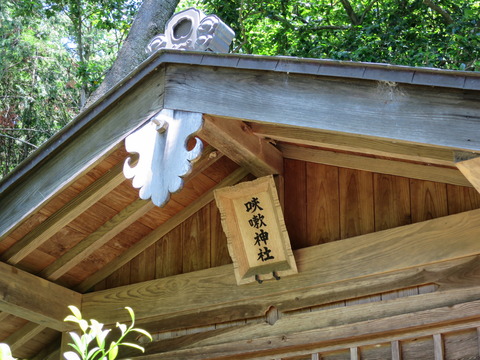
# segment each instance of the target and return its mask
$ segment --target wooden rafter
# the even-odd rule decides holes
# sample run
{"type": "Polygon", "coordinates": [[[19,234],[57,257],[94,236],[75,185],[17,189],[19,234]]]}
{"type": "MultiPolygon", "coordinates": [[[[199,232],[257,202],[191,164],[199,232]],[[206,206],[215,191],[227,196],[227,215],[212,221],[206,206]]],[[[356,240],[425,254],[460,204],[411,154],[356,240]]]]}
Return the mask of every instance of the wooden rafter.
{"type": "Polygon", "coordinates": [[[450,148],[434,147],[418,143],[408,143],[385,139],[342,133],[326,131],[319,129],[306,128],[267,123],[252,123],[251,126],[253,133],[263,137],[285,142],[318,147],[380,156],[389,158],[405,160],[438,165],[455,166],[453,159],[454,150],[450,148]]]}
{"type": "Polygon", "coordinates": [[[81,262],[87,257],[104,245],[115,236],[156,206],[150,201],[137,199],[118,214],[104,224],[93,233],[80,242],[49,266],[40,272],[40,276],[47,278],[53,281],[58,279],[81,262]]]}
{"type": "Polygon", "coordinates": [[[12,351],[16,352],[15,351],[20,348],[32,338],[37,335],[45,329],[45,327],[31,322],[28,323],[4,340],[4,342],[10,345],[12,351]]]}
{"type": "Polygon", "coordinates": [[[455,158],[457,167],[465,177],[471,184],[476,190],[480,192],[480,155],[476,154],[457,153],[455,158]]]}
{"type": "MultiPolygon", "coordinates": [[[[139,199],[135,201],[81,242],[75,246],[49,266],[42,271],[39,275],[49,280],[53,281],[59,278],[75,266],[91,253],[103,245],[133,222],[150,210],[154,205],[149,201],[144,201],[139,199]]],[[[196,163],[191,173],[186,176],[185,181],[187,182],[198,174],[203,171],[221,158],[217,151],[210,146],[206,146],[201,157],[196,163]]],[[[8,340],[13,348],[19,347],[29,339],[42,331],[45,327],[37,324],[31,323],[14,333],[8,340]]],[[[117,169],[123,179],[119,165],[113,169],[117,169]]],[[[103,183],[103,177],[96,182],[103,183]]],[[[8,313],[0,313],[0,315],[8,316],[8,313]]],[[[63,207],[59,212],[64,213],[65,211],[63,207]]]]}
{"type": "Polygon", "coordinates": [[[252,133],[248,125],[240,121],[217,118],[212,116],[204,115],[204,124],[200,136],[225,155],[256,176],[259,177],[271,174],[283,174],[283,158],[281,153],[270,143],[252,133]]]}
{"type": "MultiPolygon", "coordinates": [[[[150,201],[137,199],[87,237],[42,271],[39,275],[53,281],[58,279],[118,234],[149,211],[154,208],[154,204],[150,201]]],[[[221,158],[213,148],[209,145],[205,149],[200,159],[196,162],[195,166],[189,174],[185,177],[184,181],[188,182],[201,172],[210,166],[221,158]]]]}
{"type": "Polygon", "coordinates": [[[171,218],[123,253],[76,287],[76,291],[85,292],[102,280],[112,274],[112,273],[138,255],[189,217],[211,202],[214,198],[213,191],[218,188],[234,185],[249,173],[245,170],[241,168],[231,174],[199,198],[194,202],[171,218]]]}
{"type": "Polygon", "coordinates": [[[179,325],[183,320],[190,324],[207,320],[213,316],[217,319],[224,321],[245,317],[245,312],[252,316],[260,316],[266,311],[265,303],[276,306],[283,311],[316,304],[322,296],[324,301],[333,301],[325,296],[325,289],[334,286],[337,297],[340,292],[342,282],[354,279],[359,289],[361,283],[367,288],[371,287],[372,279],[363,284],[360,278],[422,266],[426,264],[452,260],[480,254],[480,245],[477,240],[480,235],[480,210],[472,211],[401,227],[299,250],[294,253],[299,271],[298,275],[283,278],[279,281],[269,281],[259,286],[238,287],[235,282],[232,265],[177,276],[173,278],[153,280],[144,284],[138,284],[87,294],[83,298],[83,310],[91,317],[98,318],[107,323],[126,319],[119,309],[132,302],[142,302],[137,314],[139,320],[144,321],[148,318],[166,326],[179,325]],[[302,303],[303,296],[309,298],[302,303]]]}
{"type": "Polygon", "coordinates": [[[47,327],[62,331],[66,331],[72,327],[63,321],[68,312],[68,305],[74,305],[81,308],[81,294],[68,289],[18,269],[4,263],[0,263],[0,294],[2,295],[0,301],[0,310],[47,327]]]}
{"type": "Polygon", "coordinates": [[[409,162],[395,161],[335,152],[308,148],[287,144],[283,144],[279,146],[285,158],[311,162],[361,170],[416,179],[433,181],[463,186],[472,186],[456,168],[450,168],[417,164],[409,162]]]}
{"type": "Polygon", "coordinates": [[[125,180],[122,171],[122,164],[118,164],[107,173],[88,187],[72,200],[45,221],[8,249],[2,255],[2,259],[7,262],[13,265],[18,263],[51,237],[67,224],[73,220],[96,202],[104,195],[112,190],[125,180]]]}

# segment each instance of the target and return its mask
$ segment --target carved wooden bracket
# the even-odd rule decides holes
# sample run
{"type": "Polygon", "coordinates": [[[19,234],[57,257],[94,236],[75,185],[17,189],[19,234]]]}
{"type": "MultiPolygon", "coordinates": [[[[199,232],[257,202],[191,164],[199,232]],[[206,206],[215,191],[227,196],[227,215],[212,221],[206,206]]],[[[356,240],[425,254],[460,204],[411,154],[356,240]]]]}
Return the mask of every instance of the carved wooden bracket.
{"type": "Polygon", "coordinates": [[[133,179],[132,183],[134,187],[140,189],[139,194],[140,198],[145,200],[151,198],[153,203],[158,206],[163,206],[169,200],[170,194],[179,191],[183,186],[183,177],[191,171],[191,163],[199,157],[204,147],[200,139],[195,138],[196,143],[193,149],[187,150],[187,142],[190,137],[201,129],[203,123],[202,114],[168,109],[164,109],[156,115],[145,125],[130,135],[125,140],[126,150],[131,153],[139,153],[138,165],[131,167],[131,157],[126,160],[123,171],[126,178],[133,179]]]}
{"type": "Polygon", "coordinates": [[[229,27],[215,15],[208,16],[201,11],[194,8],[190,8],[172,16],[167,23],[165,29],[165,34],[158,35],[153,38],[147,48],[149,54],[161,49],[178,49],[221,52],[228,52],[230,44],[235,36],[233,30],[229,27]]]}

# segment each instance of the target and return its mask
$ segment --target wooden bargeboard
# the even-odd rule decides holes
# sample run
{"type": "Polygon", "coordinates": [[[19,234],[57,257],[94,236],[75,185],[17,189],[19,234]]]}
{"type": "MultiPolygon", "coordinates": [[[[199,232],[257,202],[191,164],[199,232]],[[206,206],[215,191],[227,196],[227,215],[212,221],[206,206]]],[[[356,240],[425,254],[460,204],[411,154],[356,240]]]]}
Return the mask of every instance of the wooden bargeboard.
{"type": "Polygon", "coordinates": [[[221,215],[222,226],[227,237],[229,253],[233,261],[236,280],[238,285],[256,281],[260,282],[270,279],[297,273],[297,269],[285,224],[273,176],[267,176],[252,181],[239,184],[235,186],[215,190],[215,199],[221,215]]]}

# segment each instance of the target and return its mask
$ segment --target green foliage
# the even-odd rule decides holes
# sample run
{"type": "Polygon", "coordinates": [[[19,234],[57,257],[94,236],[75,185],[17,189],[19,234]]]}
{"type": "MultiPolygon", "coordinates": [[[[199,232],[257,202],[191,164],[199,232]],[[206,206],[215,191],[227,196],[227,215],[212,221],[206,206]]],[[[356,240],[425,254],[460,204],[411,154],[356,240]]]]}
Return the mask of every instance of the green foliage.
{"type": "Polygon", "coordinates": [[[14,14],[18,16],[34,16],[45,21],[56,19],[60,16],[64,18],[63,28],[67,34],[63,39],[70,54],[77,63],[76,69],[77,85],[84,93],[83,98],[87,98],[99,84],[104,75],[105,70],[111,66],[122,43],[127,34],[135,14],[140,4],[138,0],[29,0],[16,3],[14,14]]]}
{"type": "Polygon", "coordinates": [[[31,18],[15,16],[12,2],[6,1],[0,5],[0,165],[0,176],[4,175],[33,150],[67,123],[73,115],[78,104],[78,92],[66,83],[75,81],[72,71],[73,65],[72,60],[61,44],[61,38],[66,35],[62,27],[63,19],[59,17],[46,22],[31,18]]]}
{"type": "Polygon", "coordinates": [[[118,323],[116,325],[120,332],[120,337],[116,340],[110,341],[107,346],[107,337],[111,330],[109,329],[102,329],[104,325],[93,319],[90,320],[90,323],[82,317],[80,310],[74,306],[68,306],[74,315],[68,315],[65,319],[65,321],[77,323],[83,334],[79,335],[75,332],[69,333],[73,341],[70,345],[75,351],[64,352],[64,357],[68,360],[94,360],[98,359],[102,360],[106,359],[111,360],[115,359],[118,355],[120,346],[132,347],[144,352],[144,348],[136,344],[124,341],[124,338],[130,333],[137,333],[145,336],[152,340],[151,336],[147,331],[134,327],[135,319],[133,310],[129,307],[125,307],[131,318],[131,322],[130,326],[118,323]]]}
{"type": "MultiPolygon", "coordinates": [[[[145,336],[152,341],[152,336],[145,330],[134,327],[135,321],[135,316],[133,310],[129,307],[125,307],[129,314],[131,319],[130,326],[118,323],[116,325],[120,332],[119,338],[108,343],[107,338],[111,331],[110,329],[103,329],[104,325],[93,319],[89,322],[82,318],[82,314],[78,308],[74,306],[68,306],[73,314],[67,316],[63,321],[77,323],[83,335],[79,335],[75,332],[70,332],[69,334],[74,342],[69,344],[75,351],[68,351],[63,354],[67,360],[113,360],[117,358],[120,346],[124,346],[134,348],[144,352],[144,348],[134,343],[123,341],[128,334],[135,333],[145,336]]],[[[16,360],[12,355],[9,345],[4,343],[0,343],[0,360],[16,360]]]]}
{"type": "MultiPolygon", "coordinates": [[[[372,62],[462,70],[480,71],[480,0],[474,0],[188,0],[181,0],[178,10],[194,6],[208,13],[216,14],[234,29],[236,34],[232,52],[268,55],[285,55],[303,57],[372,62]]],[[[106,71],[112,64],[140,4],[139,0],[0,0],[0,178],[4,176],[37,147],[67,123],[101,82],[106,71]]]]}
{"type": "Polygon", "coordinates": [[[40,145],[71,120],[88,96],[101,82],[104,75],[115,59],[118,50],[127,34],[130,24],[139,5],[138,0],[44,0],[1,0],[0,5],[0,178],[4,176],[40,145]]]}
{"type": "Polygon", "coordinates": [[[187,5],[196,5],[207,13],[215,13],[233,28],[237,34],[234,46],[235,52],[269,55],[284,55],[304,57],[373,62],[463,70],[480,70],[480,1],[460,0],[387,0],[383,1],[367,0],[318,0],[314,1],[294,0],[204,0],[196,4],[189,0],[187,5]]]}

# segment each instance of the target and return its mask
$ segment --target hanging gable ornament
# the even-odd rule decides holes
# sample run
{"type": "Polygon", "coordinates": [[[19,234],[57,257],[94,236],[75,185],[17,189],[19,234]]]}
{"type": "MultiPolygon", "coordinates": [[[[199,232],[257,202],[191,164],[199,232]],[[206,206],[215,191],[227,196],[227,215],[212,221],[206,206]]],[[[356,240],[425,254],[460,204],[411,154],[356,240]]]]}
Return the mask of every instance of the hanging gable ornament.
{"type": "Polygon", "coordinates": [[[214,192],[217,205],[220,211],[222,226],[227,237],[228,250],[233,261],[235,276],[238,285],[256,281],[261,283],[265,280],[274,278],[278,280],[284,276],[298,273],[285,224],[274,181],[272,176],[266,176],[250,182],[244,182],[234,186],[219,189],[214,192]]]}
{"type": "Polygon", "coordinates": [[[161,34],[154,37],[147,48],[147,52],[152,53],[161,49],[178,49],[219,52],[224,53],[228,52],[230,44],[233,39],[235,34],[231,28],[229,27],[215,15],[206,15],[201,11],[194,8],[190,8],[174,15],[167,23],[165,29],[165,34],[161,34]]]}
{"type": "MultiPolygon", "coordinates": [[[[187,141],[202,128],[203,122],[203,115],[199,113],[168,109],[163,109],[149,120],[149,122],[125,138],[125,145],[127,152],[139,154],[138,163],[132,167],[132,158],[127,158],[123,170],[125,177],[132,180],[132,185],[139,189],[139,197],[144,200],[151,199],[156,206],[163,206],[169,201],[170,194],[180,191],[183,186],[183,177],[191,171],[192,164],[201,154],[203,145],[200,139],[195,138],[196,143],[193,149],[187,150],[187,141]]],[[[147,48],[147,52],[153,52],[164,48],[221,52],[227,52],[234,35],[233,31],[218,18],[214,15],[206,16],[202,11],[191,8],[174,15],[167,23],[165,33],[154,37],[147,48]]]]}
{"type": "Polygon", "coordinates": [[[169,200],[170,194],[179,191],[183,186],[183,177],[190,172],[192,164],[201,154],[203,147],[201,140],[197,138],[193,149],[187,151],[187,140],[194,134],[201,129],[203,123],[202,114],[189,112],[164,109],[141,128],[127,137],[125,141],[126,150],[130,153],[137,153],[139,157],[138,162],[135,166],[131,166],[131,158],[127,159],[124,165],[123,171],[126,178],[133,179],[132,186],[140,189],[139,194],[140,198],[146,200],[150,198],[155,205],[162,206],[169,200]]]}

